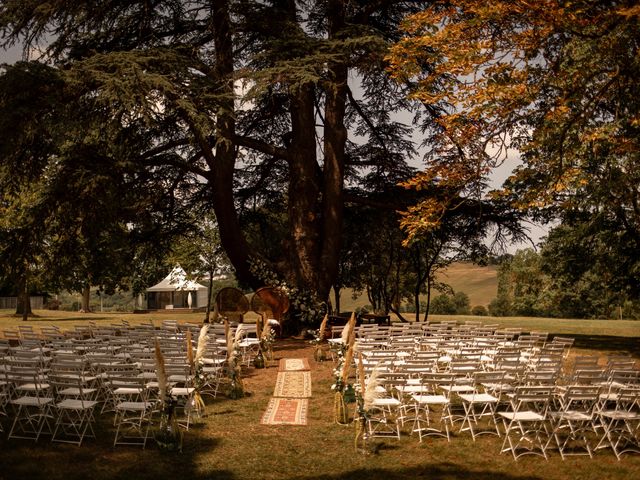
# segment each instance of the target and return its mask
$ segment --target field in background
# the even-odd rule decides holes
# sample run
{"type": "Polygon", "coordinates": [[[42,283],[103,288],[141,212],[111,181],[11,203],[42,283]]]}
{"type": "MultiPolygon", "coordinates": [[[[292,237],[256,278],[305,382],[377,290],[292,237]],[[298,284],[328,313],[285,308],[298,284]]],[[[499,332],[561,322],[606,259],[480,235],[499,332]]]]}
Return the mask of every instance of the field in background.
{"type": "Polygon", "coordinates": [[[480,266],[469,263],[454,263],[438,276],[438,281],[449,284],[456,292],[460,291],[466,293],[469,297],[471,306],[481,305],[488,306],[491,301],[497,296],[497,266],[480,266]]]}
{"type": "MultiPolygon", "coordinates": [[[[469,297],[471,307],[478,305],[488,306],[491,301],[497,296],[497,266],[480,266],[469,263],[463,263],[461,262],[452,264],[438,276],[438,281],[445,283],[451,286],[455,292],[465,292],[469,297]]],[[[351,311],[369,304],[366,294],[359,295],[356,299],[353,299],[353,291],[350,289],[343,289],[341,297],[341,311],[346,312],[351,311]]]]}

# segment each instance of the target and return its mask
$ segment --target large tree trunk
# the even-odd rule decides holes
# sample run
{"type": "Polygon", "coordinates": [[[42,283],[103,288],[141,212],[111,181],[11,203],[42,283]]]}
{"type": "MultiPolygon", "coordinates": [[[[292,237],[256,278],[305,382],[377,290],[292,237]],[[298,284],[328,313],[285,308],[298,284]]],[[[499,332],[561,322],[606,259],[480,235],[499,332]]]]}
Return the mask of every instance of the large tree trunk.
{"type": "Polygon", "coordinates": [[[21,315],[23,321],[27,321],[29,316],[33,315],[31,307],[27,278],[22,274],[18,282],[17,300],[16,311],[16,315],[21,315]]]}
{"type": "MultiPolygon", "coordinates": [[[[211,180],[214,209],[217,217],[222,245],[235,269],[238,279],[254,287],[259,287],[259,280],[252,275],[248,265],[250,250],[240,227],[233,196],[233,176],[236,155],[234,145],[240,144],[286,159],[289,165],[288,212],[290,232],[287,248],[288,255],[281,271],[289,282],[315,293],[322,302],[328,300],[331,287],[337,275],[342,236],[344,157],[347,134],[344,122],[348,69],[342,61],[329,64],[329,81],[326,88],[324,145],[325,149],[324,170],[320,172],[316,154],[316,117],[315,107],[316,87],[312,82],[289,86],[291,129],[291,142],[286,150],[273,147],[252,139],[235,137],[235,127],[233,93],[233,79],[234,69],[228,0],[219,0],[212,3],[214,21],[212,28],[215,43],[216,69],[212,74],[218,79],[226,79],[221,85],[221,90],[228,93],[229,99],[222,102],[216,118],[216,132],[218,140],[215,146],[215,159],[203,132],[195,132],[212,172],[211,180]]],[[[331,0],[330,5],[330,35],[335,38],[343,27],[343,1],[331,0]]],[[[297,23],[296,1],[290,1],[285,4],[292,23],[297,23]]]]}
{"type": "Polygon", "coordinates": [[[336,286],[333,286],[334,296],[335,306],[335,310],[334,310],[336,315],[339,315],[341,307],[340,303],[341,297],[341,295],[340,288],[336,286]]]}
{"type": "MultiPolygon", "coordinates": [[[[344,61],[328,63],[328,76],[330,84],[326,90],[324,142],[324,176],[322,206],[322,244],[317,291],[320,299],[325,300],[328,296],[330,288],[338,274],[339,258],[342,244],[343,214],[344,161],[347,132],[344,122],[348,74],[348,69],[344,61]]],[[[340,0],[330,0],[328,9],[329,31],[329,38],[337,38],[344,27],[344,2],[340,0]]]]}
{"type": "Polygon", "coordinates": [[[198,132],[199,142],[212,173],[211,179],[213,203],[220,234],[221,244],[235,269],[239,280],[255,288],[261,287],[260,283],[249,270],[250,251],[239,223],[233,194],[234,176],[234,169],[236,157],[234,142],[235,131],[233,78],[234,74],[232,35],[228,0],[217,0],[212,3],[214,25],[212,29],[214,38],[216,61],[216,70],[212,73],[221,83],[221,90],[227,94],[227,99],[222,101],[216,117],[216,128],[217,140],[215,146],[215,158],[213,155],[211,146],[202,133],[198,132]]]}
{"type": "Polygon", "coordinates": [[[428,322],[431,296],[432,284],[430,276],[427,280],[426,296],[427,296],[425,311],[424,318],[424,322],[428,322]]]}
{"type": "MultiPolygon", "coordinates": [[[[292,142],[290,148],[288,198],[288,215],[290,223],[290,244],[289,253],[293,269],[292,273],[298,285],[313,291],[317,291],[320,255],[320,239],[319,230],[321,213],[319,209],[320,185],[316,156],[315,133],[314,87],[311,83],[291,88],[291,102],[292,142]]],[[[327,292],[317,292],[324,294],[322,299],[326,299],[327,292]]]]}
{"type": "Polygon", "coordinates": [[[89,313],[91,312],[90,303],[90,285],[88,284],[86,285],[85,285],[82,291],[81,303],[81,307],[80,311],[85,313],[89,313]]]}

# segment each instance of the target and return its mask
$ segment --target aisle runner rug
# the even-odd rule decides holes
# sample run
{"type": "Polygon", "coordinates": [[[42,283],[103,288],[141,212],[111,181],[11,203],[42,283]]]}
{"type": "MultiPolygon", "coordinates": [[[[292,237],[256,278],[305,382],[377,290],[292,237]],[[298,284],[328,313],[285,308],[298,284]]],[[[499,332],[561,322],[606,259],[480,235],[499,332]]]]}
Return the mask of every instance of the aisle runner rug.
{"type": "Polygon", "coordinates": [[[271,398],[266,410],[261,419],[261,424],[274,425],[307,425],[308,399],[297,399],[271,398]]]}
{"type": "Polygon", "coordinates": [[[308,359],[304,358],[303,359],[289,358],[282,358],[279,363],[279,371],[306,371],[310,370],[308,359]]]}
{"type": "Polygon", "coordinates": [[[287,371],[278,373],[273,397],[290,398],[306,398],[311,397],[311,376],[309,371],[287,371]]]}

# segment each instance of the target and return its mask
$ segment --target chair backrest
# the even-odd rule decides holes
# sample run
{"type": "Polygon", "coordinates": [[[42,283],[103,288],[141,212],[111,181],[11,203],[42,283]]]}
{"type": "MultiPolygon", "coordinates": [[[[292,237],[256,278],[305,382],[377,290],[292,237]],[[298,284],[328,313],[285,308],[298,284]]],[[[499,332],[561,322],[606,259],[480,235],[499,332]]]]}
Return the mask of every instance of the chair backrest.
{"type": "Polygon", "coordinates": [[[52,388],[54,395],[57,399],[61,399],[71,395],[74,399],[85,402],[91,399],[86,395],[96,390],[93,388],[87,387],[86,383],[82,377],[78,376],[59,375],[50,373],[48,377],[48,382],[52,388]]]}
{"type": "Polygon", "coordinates": [[[604,368],[595,366],[597,367],[591,368],[587,368],[575,370],[569,378],[569,382],[573,384],[587,385],[592,384],[601,384],[606,381],[607,377],[607,372],[604,368]]]}
{"type": "Polygon", "coordinates": [[[514,411],[518,412],[526,410],[531,410],[543,415],[547,412],[554,392],[554,388],[550,386],[519,386],[515,388],[511,403],[514,411]]]}
{"type": "Polygon", "coordinates": [[[575,410],[579,410],[583,412],[591,412],[594,408],[600,397],[602,387],[598,385],[569,385],[564,392],[559,398],[563,411],[575,410]]]}
{"type": "Polygon", "coordinates": [[[556,383],[559,374],[555,371],[532,371],[527,373],[526,372],[522,381],[523,385],[536,386],[554,386],[556,383]]]}
{"type": "Polygon", "coordinates": [[[433,393],[438,393],[442,386],[448,386],[453,384],[455,380],[455,376],[448,373],[436,373],[428,372],[422,374],[420,378],[421,383],[425,389],[433,393]]]}

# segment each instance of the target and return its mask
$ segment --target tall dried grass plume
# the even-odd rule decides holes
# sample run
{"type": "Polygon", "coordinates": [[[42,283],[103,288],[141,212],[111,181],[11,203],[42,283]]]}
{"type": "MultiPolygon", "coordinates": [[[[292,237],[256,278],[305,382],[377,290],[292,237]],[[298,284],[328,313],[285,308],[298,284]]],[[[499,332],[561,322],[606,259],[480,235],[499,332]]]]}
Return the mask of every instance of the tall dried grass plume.
{"type": "Polygon", "coordinates": [[[155,339],[155,352],[156,374],[158,383],[159,397],[162,402],[166,402],[167,393],[168,379],[166,371],[165,360],[163,355],[161,349],[158,339],[155,339]]]}

